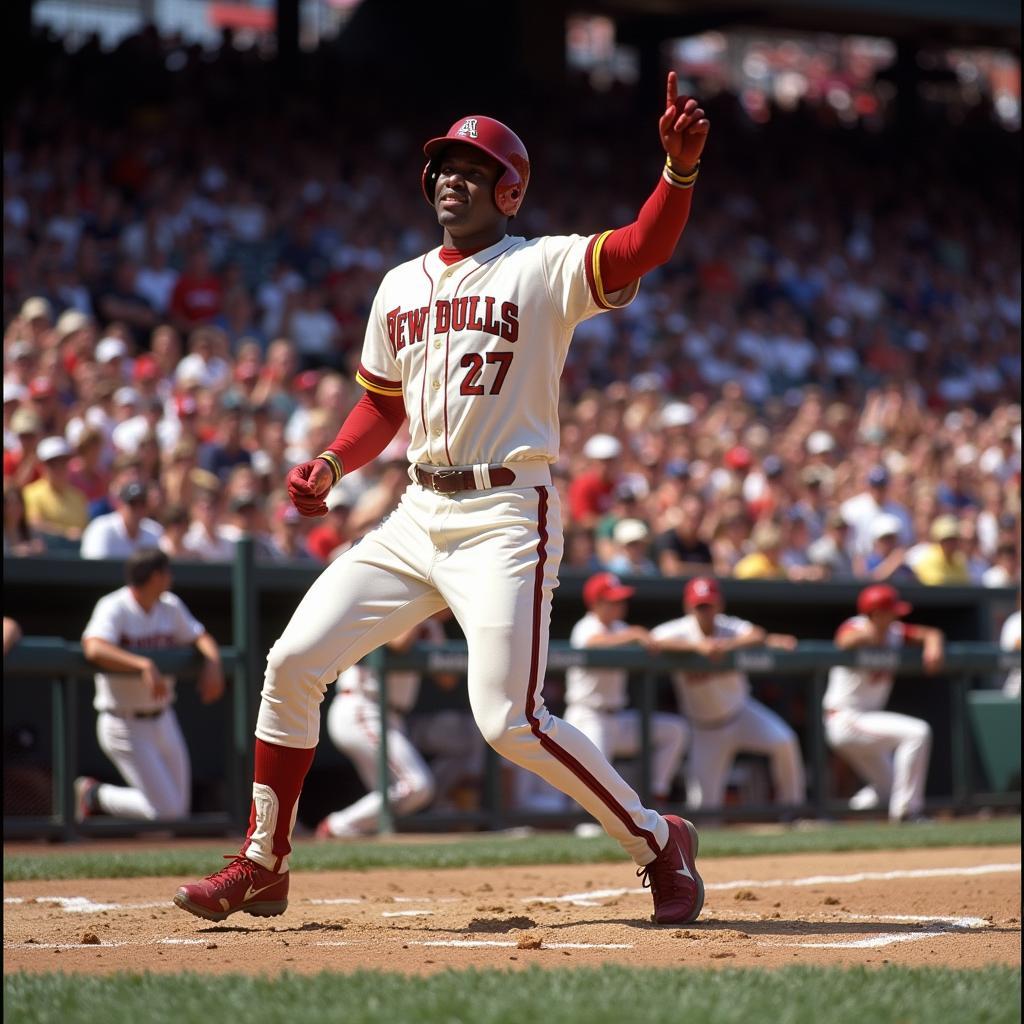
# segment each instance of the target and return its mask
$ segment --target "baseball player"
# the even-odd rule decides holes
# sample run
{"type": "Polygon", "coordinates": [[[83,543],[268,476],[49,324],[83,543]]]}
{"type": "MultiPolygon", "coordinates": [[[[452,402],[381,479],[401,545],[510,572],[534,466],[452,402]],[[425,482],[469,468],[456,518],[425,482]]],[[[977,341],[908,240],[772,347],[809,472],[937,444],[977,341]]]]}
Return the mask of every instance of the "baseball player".
{"type": "Polygon", "coordinates": [[[249,833],[236,859],[218,873],[179,889],[173,900],[181,909],[218,921],[237,911],[274,915],[286,909],[294,809],[319,736],[319,705],[330,682],[371,650],[448,605],[467,639],[469,701],[479,729],[493,749],[575,799],[623,846],[652,890],[658,923],[695,921],[703,904],[703,884],[696,869],[697,835],[691,823],[647,809],[586,736],[549,713],[541,700],[552,596],[562,552],[561,515],[550,469],[558,454],[558,382],[575,326],[586,318],[631,302],[642,275],[670,258],[685,225],[710,124],[695,100],[676,97],[676,74],[669,73],[667,101],[657,127],[666,158],[656,186],[633,224],[592,235],[525,238],[508,232],[529,185],[530,163],[524,144],[508,127],[486,116],[466,116],[424,146],[423,192],[443,232],[442,245],[386,274],[370,311],[357,379],[365,391],[329,449],[289,472],[289,494],[304,515],[324,515],[324,496],[340,479],[380,454],[408,418],[410,483],[393,514],[330,565],[313,584],[270,653],[256,731],[256,763],[249,833]]]}
{"type": "MultiPolygon", "coordinates": [[[[892,822],[916,817],[922,814],[932,732],[927,722],[909,716],[884,711],[895,679],[892,671],[844,666],[832,667],[824,699],[825,733],[827,742],[868,784],[849,801],[853,809],[871,809],[886,803],[892,822]]],[[[900,599],[897,589],[883,583],[867,587],[858,595],[857,609],[859,614],[845,621],[836,632],[835,643],[839,648],[874,647],[898,649],[908,642],[922,645],[923,666],[930,674],[941,669],[944,657],[944,634],[940,629],[904,623],[900,620],[913,610],[910,604],[900,599]]]]}
{"type": "MultiPolygon", "coordinates": [[[[640,753],[641,725],[639,710],[627,709],[627,672],[623,670],[572,667],[566,673],[566,704],[565,721],[578,729],[592,741],[609,761],[616,756],[635,757],[640,753]]],[[[605,648],[639,644],[652,651],[658,647],[648,630],[625,622],[626,603],[635,591],[632,587],[624,586],[614,574],[605,571],[591,577],[584,583],[583,596],[588,611],[571,632],[570,645],[577,648],[605,648]]],[[[656,712],[651,716],[651,736],[654,747],[651,774],[652,796],[657,804],[665,803],[688,741],[688,727],[679,715],[656,712]]]]}
{"type": "Polygon", "coordinates": [[[85,657],[103,671],[96,673],[94,707],[98,712],[97,733],[100,747],[117,768],[128,786],[103,785],[88,776],[75,779],[76,813],[79,819],[101,812],[127,818],[157,820],[181,818],[188,814],[191,797],[190,763],[187,749],[172,705],[175,698],[175,678],[161,674],[147,653],[169,647],[195,645],[205,659],[197,682],[202,703],[214,702],[223,694],[224,682],[217,642],[191,614],[179,597],[169,592],[172,581],[168,555],[156,549],[145,549],[130,555],[125,566],[126,586],[99,599],[83,632],[82,646],[85,657]]]}
{"type": "MultiPolygon", "coordinates": [[[[318,838],[355,838],[376,832],[382,800],[379,785],[379,756],[380,738],[379,681],[373,670],[363,665],[354,665],[342,673],[337,682],[337,694],[328,711],[327,732],[335,746],[352,760],[369,792],[350,806],[326,816],[316,828],[318,838]]],[[[395,814],[411,814],[430,803],[436,791],[433,773],[408,737],[405,718],[416,702],[420,686],[420,673],[416,671],[390,672],[386,679],[387,700],[389,709],[387,748],[390,775],[388,796],[395,814]]],[[[445,609],[388,642],[388,647],[396,651],[405,651],[415,642],[439,644],[446,640],[441,622],[450,613],[445,609]]],[[[465,747],[456,734],[450,738],[458,756],[465,747]]],[[[452,685],[457,680],[452,676],[441,676],[442,685],[452,685]]]]}
{"type": "MultiPolygon", "coordinates": [[[[801,753],[795,732],[774,712],[751,697],[748,676],[734,669],[715,672],[673,674],[678,697],[692,727],[692,744],[686,772],[688,804],[697,808],[719,808],[723,804],[729,770],[739,752],[762,753],[769,756],[775,801],[788,807],[800,806],[805,800],[805,777],[801,753]]],[[[685,616],[656,626],[650,634],[662,650],[697,652],[714,661],[729,651],[760,645],[791,651],[797,644],[796,636],[769,633],[747,621],[724,613],[724,603],[718,582],[709,576],[691,579],[684,589],[685,616]]]]}

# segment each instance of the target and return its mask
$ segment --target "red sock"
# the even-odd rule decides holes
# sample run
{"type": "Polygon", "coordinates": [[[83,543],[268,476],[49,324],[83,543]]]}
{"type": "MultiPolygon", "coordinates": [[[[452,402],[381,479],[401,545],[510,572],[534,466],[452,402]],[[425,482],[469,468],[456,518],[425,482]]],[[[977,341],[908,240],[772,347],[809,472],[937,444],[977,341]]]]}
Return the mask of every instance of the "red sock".
{"type": "Polygon", "coordinates": [[[240,852],[278,873],[287,870],[287,858],[291,851],[291,836],[297,804],[304,780],[315,755],[315,748],[299,749],[270,744],[257,738],[255,752],[254,797],[251,808],[248,834],[240,852]],[[257,807],[257,793],[261,799],[257,807]]]}

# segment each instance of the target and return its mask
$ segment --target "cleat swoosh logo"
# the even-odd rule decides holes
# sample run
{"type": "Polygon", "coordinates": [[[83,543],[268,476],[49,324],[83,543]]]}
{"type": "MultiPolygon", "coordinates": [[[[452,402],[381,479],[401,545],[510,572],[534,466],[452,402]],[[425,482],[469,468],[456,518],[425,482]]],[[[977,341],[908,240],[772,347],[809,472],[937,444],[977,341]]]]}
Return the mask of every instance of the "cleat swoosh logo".
{"type": "Polygon", "coordinates": [[[249,901],[257,895],[268,889],[272,888],[278,882],[275,882],[255,890],[252,885],[250,885],[242,900],[243,903],[249,901]]]}
{"type": "Polygon", "coordinates": [[[680,859],[683,864],[683,869],[676,869],[676,873],[689,879],[695,883],[694,877],[687,865],[681,849],[677,842],[677,852],[679,853],[680,859]]]}

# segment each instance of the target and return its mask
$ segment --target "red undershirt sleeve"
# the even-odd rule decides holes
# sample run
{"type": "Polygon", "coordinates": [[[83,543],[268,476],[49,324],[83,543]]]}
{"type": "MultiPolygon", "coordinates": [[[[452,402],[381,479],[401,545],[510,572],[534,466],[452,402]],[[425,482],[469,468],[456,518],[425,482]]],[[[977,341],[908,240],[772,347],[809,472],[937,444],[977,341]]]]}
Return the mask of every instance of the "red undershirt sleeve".
{"type": "Polygon", "coordinates": [[[353,472],[376,458],[396,435],[407,415],[402,395],[393,396],[367,391],[346,418],[334,440],[327,450],[336,455],[340,461],[344,472],[353,472]]]}
{"type": "Polygon", "coordinates": [[[605,240],[600,252],[600,270],[605,293],[611,294],[638,280],[641,276],[670,259],[687,222],[692,200],[692,187],[681,188],[668,184],[663,175],[633,223],[614,230],[605,240]]]}

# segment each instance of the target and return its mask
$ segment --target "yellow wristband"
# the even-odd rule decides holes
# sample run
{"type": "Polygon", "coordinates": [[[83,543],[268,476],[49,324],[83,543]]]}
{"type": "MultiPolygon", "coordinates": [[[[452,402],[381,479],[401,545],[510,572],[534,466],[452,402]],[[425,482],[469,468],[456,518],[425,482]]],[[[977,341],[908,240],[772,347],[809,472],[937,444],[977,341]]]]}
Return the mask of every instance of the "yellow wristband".
{"type": "Polygon", "coordinates": [[[343,475],[342,467],[340,461],[334,453],[329,451],[326,451],[319,454],[317,458],[322,459],[327,462],[332,471],[333,479],[332,486],[337,484],[343,475]]]}
{"type": "Polygon", "coordinates": [[[671,164],[671,158],[667,156],[664,171],[665,175],[670,182],[682,187],[691,187],[697,179],[700,167],[700,161],[697,162],[692,171],[685,175],[680,174],[674,170],[671,164]]]}

